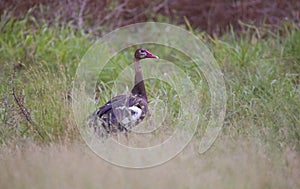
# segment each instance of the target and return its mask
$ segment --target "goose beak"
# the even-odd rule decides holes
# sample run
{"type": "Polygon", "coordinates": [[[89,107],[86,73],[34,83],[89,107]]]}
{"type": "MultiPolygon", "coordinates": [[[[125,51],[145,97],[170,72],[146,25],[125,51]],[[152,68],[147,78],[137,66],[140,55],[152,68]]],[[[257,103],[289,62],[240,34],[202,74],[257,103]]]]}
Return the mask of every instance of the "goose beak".
{"type": "Polygon", "coordinates": [[[147,54],[146,58],[153,58],[158,59],[159,57],[155,55],[151,54],[153,53],[147,52],[147,54]]]}

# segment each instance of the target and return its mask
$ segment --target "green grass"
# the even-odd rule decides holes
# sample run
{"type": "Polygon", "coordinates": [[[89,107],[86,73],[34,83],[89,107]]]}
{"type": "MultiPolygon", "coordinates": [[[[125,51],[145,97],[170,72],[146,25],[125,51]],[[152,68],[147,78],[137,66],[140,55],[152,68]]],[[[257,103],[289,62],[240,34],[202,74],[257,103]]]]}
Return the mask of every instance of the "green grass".
{"type": "Polygon", "coordinates": [[[226,128],[239,134],[259,135],[264,140],[271,140],[276,145],[281,145],[294,144],[299,150],[300,133],[299,86],[299,69],[300,65],[299,58],[300,57],[299,50],[299,30],[288,31],[285,36],[276,35],[275,37],[268,36],[266,39],[256,39],[254,43],[253,36],[249,33],[240,38],[232,40],[232,36],[227,37],[213,42],[213,47],[214,53],[220,63],[224,73],[228,94],[228,101],[227,105],[228,109],[226,128]]]}
{"type": "Polygon", "coordinates": [[[92,44],[92,40],[89,40],[87,35],[74,31],[70,26],[60,27],[48,27],[46,23],[39,26],[31,16],[20,21],[11,19],[2,20],[1,25],[0,43],[1,69],[0,77],[1,81],[1,89],[0,94],[2,102],[1,113],[1,129],[0,133],[1,143],[7,143],[11,139],[26,139],[28,138],[42,142],[46,142],[58,140],[62,137],[74,137],[75,126],[72,120],[71,110],[67,100],[68,93],[72,88],[72,83],[78,63],[88,47],[92,44]],[[12,95],[13,87],[15,90],[16,96],[21,99],[22,107],[26,109],[30,114],[34,124],[29,123],[20,112],[20,108],[15,101],[12,95]]]}
{"type": "MultiPolygon", "coordinates": [[[[238,35],[233,32],[216,39],[212,39],[203,33],[193,32],[198,36],[206,41],[224,74],[227,93],[227,112],[222,133],[208,156],[212,159],[192,155],[191,159],[199,164],[187,163],[187,168],[193,173],[208,181],[205,186],[209,188],[250,188],[251,183],[255,182],[258,188],[297,188],[297,171],[299,174],[300,132],[300,30],[291,26],[281,29],[285,32],[273,33],[266,28],[251,30],[247,31],[238,35]],[[258,164],[256,168],[249,167],[244,161],[248,161],[253,164],[258,164]],[[222,157],[226,148],[225,159],[217,157],[222,157]],[[213,171],[216,167],[222,174],[213,171]],[[195,166],[199,168],[200,172],[194,169],[195,166]],[[283,176],[289,177],[284,181],[283,176]],[[244,147],[237,147],[242,143],[244,147]],[[222,143],[225,137],[227,142],[222,143]],[[249,153],[247,146],[251,147],[249,153]],[[237,158],[237,163],[232,158],[237,158]],[[215,177],[219,179],[216,183],[215,177]]],[[[38,186],[43,186],[47,181],[39,181],[39,173],[45,176],[56,175],[57,171],[53,168],[49,173],[42,170],[46,158],[42,149],[35,155],[27,151],[23,154],[17,150],[17,155],[11,155],[10,148],[13,143],[20,149],[30,141],[34,143],[34,148],[39,148],[39,144],[65,143],[71,146],[81,139],[74,120],[70,100],[70,93],[77,66],[81,58],[97,37],[78,31],[73,30],[71,26],[48,25],[39,23],[32,17],[28,16],[22,20],[16,20],[4,15],[0,22],[0,98],[1,102],[0,111],[0,157],[5,159],[7,165],[0,164],[1,170],[19,169],[13,164],[17,162],[22,163],[22,157],[30,158],[24,161],[32,163],[29,159],[38,159],[37,172],[31,170],[34,175],[32,179],[21,178],[14,172],[9,172],[12,182],[4,184],[4,180],[0,180],[0,184],[5,188],[18,187],[17,182],[21,180],[27,187],[31,186],[32,182],[37,182],[38,186]]],[[[98,104],[101,104],[110,98],[114,78],[122,69],[130,64],[132,60],[130,52],[125,52],[116,57],[104,68],[108,72],[99,73],[99,86],[103,95],[98,104]]],[[[152,80],[147,83],[147,89],[151,100],[169,98],[177,94],[168,85],[162,82],[152,80]]],[[[91,188],[99,186],[95,181],[97,177],[88,178],[84,176],[90,170],[82,165],[80,175],[87,179],[73,185],[91,188]]],[[[204,83],[201,95],[205,116],[209,117],[209,107],[210,97],[207,87],[204,83]]],[[[191,76],[194,83],[204,82],[202,76],[190,67],[183,64],[177,64],[191,76]]],[[[155,53],[160,56],[160,52],[171,53],[165,55],[169,60],[176,61],[176,56],[188,61],[185,56],[151,47],[155,53]]],[[[169,121],[178,114],[178,102],[167,104],[174,114],[168,117],[169,121]]],[[[57,184],[66,184],[73,182],[72,173],[66,170],[66,183],[61,180],[57,184]]],[[[72,154],[74,150],[65,150],[60,160],[64,162],[69,158],[68,153],[72,154]]],[[[49,155],[59,156],[59,147],[49,148],[49,155]]],[[[74,154],[76,160],[80,161],[81,154],[75,150],[74,154]]],[[[23,165],[20,172],[25,174],[28,167],[23,165]]],[[[103,169],[93,168],[94,176],[103,169]]],[[[191,143],[197,145],[199,137],[195,137],[191,143]]],[[[51,165],[62,163],[52,160],[51,165]]],[[[161,183],[156,184],[160,186],[169,187],[161,183]]],[[[135,174],[131,173],[129,177],[134,178],[135,174]]],[[[188,188],[188,184],[179,186],[188,188]]],[[[70,165],[72,169],[76,170],[74,165],[70,165]]],[[[190,154],[198,154],[195,150],[190,154]]],[[[178,170],[171,173],[177,175],[178,170]]],[[[88,162],[90,157],[84,157],[88,162]]],[[[171,163],[171,168],[177,167],[171,163]]],[[[151,183],[148,179],[145,183],[151,183]]],[[[180,158],[175,161],[181,162],[180,158]]],[[[195,182],[197,186],[201,183],[195,182]]]]}
{"type": "MultiPolygon", "coordinates": [[[[1,28],[0,40],[1,72],[1,84],[0,92],[2,104],[1,111],[1,143],[7,143],[10,139],[29,138],[43,142],[44,138],[48,142],[70,137],[78,138],[70,109],[70,105],[67,99],[78,63],[88,48],[97,38],[79,31],[75,31],[69,26],[62,26],[54,25],[50,27],[45,23],[40,25],[33,17],[28,16],[23,20],[16,20],[3,16],[0,24],[1,28]],[[34,122],[34,126],[25,119],[12,95],[12,88],[14,88],[17,97],[21,99],[22,104],[34,122]]],[[[299,148],[300,135],[299,122],[299,108],[300,38],[300,32],[296,28],[286,31],[284,36],[272,33],[267,35],[263,38],[259,38],[257,33],[250,30],[239,36],[233,33],[226,35],[219,39],[211,39],[201,33],[194,33],[207,41],[219,64],[224,74],[227,90],[228,101],[227,106],[228,112],[224,130],[227,134],[248,135],[258,135],[265,140],[270,140],[275,143],[294,144],[299,148]]],[[[113,85],[113,78],[117,77],[120,71],[131,63],[131,48],[111,60],[99,77],[102,88],[106,93],[113,85]]],[[[178,65],[192,77],[194,84],[204,79],[191,68],[179,63],[178,65]]],[[[171,61],[176,62],[176,58],[181,57],[183,61],[188,61],[185,57],[173,52],[166,51],[165,57],[171,61]]],[[[147,84],[147,88],[154,99],[159,92],[155,92],[153,86],[147,84]]],[[[209,94],[204,96],[202,101],[209,101],[209,94]]],[[[108,99],[110,92],[106,97],[101,99],[101,103],[108,99]]],[[[158,81],[151,84],[160,85],[158,81]]],[[[157,49],[157,53],[162,51],[157,49]]]]}

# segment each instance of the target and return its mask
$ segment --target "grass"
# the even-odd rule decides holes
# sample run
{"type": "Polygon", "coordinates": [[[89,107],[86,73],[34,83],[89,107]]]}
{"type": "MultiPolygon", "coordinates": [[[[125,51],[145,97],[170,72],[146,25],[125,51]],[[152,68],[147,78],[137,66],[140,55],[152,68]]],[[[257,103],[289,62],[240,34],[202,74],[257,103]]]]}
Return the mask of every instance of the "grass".
{"type": "Polygon", "coordinates": [[[200,188],[222,188],[226,189],[239,188],[299,188],[299,169],[300,164],[297,152],[291,149],[288,149],[282,153],[274,152],[270,155],[264,147],[254,138],[247,140],[241,138],[233,140],[227,137],[220,137],[215,144],[213,148],[204,155],[196,155],[194,147],[198,141],[194,141],[180,155],[165,164],[153,168],[137,170],[126,169],[111,165],[98,157],[81,143],[75,143],[67,145],[60,145],[56,144],[44,147],[28,142],[23,148],[8,146],[2,147],[1,154],[1,159],[0,186],[3,188],[54,188],[115,188],[119,187],[128,188],[200,188]]]}
{"type": "Polygon", "coordinates": [[[68,26],[62,28],[48,27],[46,24],[38,25],[32,17],[20,21],[12,19],[3,20],[1,23],[2,29],[0,38],[1,48],[0,52],[2,57],[1,64],[1,83],[3,83],[1,90],[1,97],[3,104],[1,111],[1,143],[6,143],[11,138],[16,138],[51,141],[57,140],[61,137],[73,135],[75,128],[67,98],[68,94],[72,87],[72,82],[79,60],[92,42],[87,36],[79,32],[74,31],[68,26]],[[20,114],[20,108],[15,102],[12,95],[13,87],[15,90],[16,96],[20,99],[22,107],[31,114],[31,119],[35,122],[34,126],[25,119],[24,115],[20,114]],[[42,133],[38,136],[37,137],[37,133],[42,133]]]}
{"type": "MultiPolygon", "coordinates": [[[[83,145],[73,117],[70,101],[70,92],[78,63],[86,51],[97,38],[79,30],[75,31],[71,26],[48,25],[39,23],[32,17],[28,16],[20,21],[3,15],[0,24],[0,79],[1,83],[0,88],[0,156],[1,160],[0,183],[1,188],[46,188],[53,185],[63,188],[98,188],[102,186],[125,186],[130,188],[134,185],[144,187],[149,184],[162,188],[170,187],[191,188],[253,188],[253,184],[258,188],[299,188],[300,153],[300,74],[300,31],[295,27],[283,27],[284,34],[271,32],[266,28],[250,30],[237,36],[233,31],[215,40],[200,32],[193,32],[207,42],[224,74],[228,97],[226,118],[222,132],[213,147],[203,155],[197,155],[198,137],[194,137],[193,141],[182,154],[164,165],[151,169],[136,171],[114,167],[98,159],[83,145]],[[165,178],[161,179],[161,172],[164,172],[165,178]]],[[[109,98],[113,78],[123,67],[118,63],[131,61],[131,53],[124,54],[113,59],[101,76],[100,86],[106,95],[101,99],[102,103],[109,98]]],[[[157,81],[151,81],[146,86],[152,99],[165,94],[173,94],[169,86],[157,81]],[[160,87],[154,88],[152,83],[160,87]]],[[[204,79],[190,67],[181,66],[192,77],[195,84],[204,79]]],[[[203,102],[209,102],[210,98],[204,84],[202,98],[203,102]]],[[[178,105],[174,103],[171,108],[175,109],[178,105]]],[[[204,103],[206,109],[209,105],[204,103]]]]}
{"type": "Polygon", "coordinates": [[[299,43],[297,42],[299,35],[299,31],[295,30],[287,33],[285,37],[276,36],[276,38],[269,38],[253,42],[249,34],[239,40],[229,42],[219,41],[215,42],[214,51],[216,56],[222,64],[225,75],[225,79],[229,93],[228,110],[232,112],[229,118],[229,128],[233,126],[238,134],[250,132],[251,135],[258,132],[264,140],[271,140],[277,145],[281,145],[294,144],[299,150],[299,130],[299,65],[299,43]]]}

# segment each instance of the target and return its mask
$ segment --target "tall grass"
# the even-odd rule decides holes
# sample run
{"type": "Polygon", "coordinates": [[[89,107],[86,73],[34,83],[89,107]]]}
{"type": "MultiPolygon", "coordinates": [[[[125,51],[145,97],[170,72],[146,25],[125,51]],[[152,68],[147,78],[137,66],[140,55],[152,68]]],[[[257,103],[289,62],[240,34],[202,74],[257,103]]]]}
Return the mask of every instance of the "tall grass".
{"type": "Polygon", "coordinates": [[[0,94],[2,103],[1,112],[1,129],[0,133],[1,143],[5,143],[11,138],[19,138],[24,139],[29,138],[40,141],[54,141],[66,136],[74,137],[76,131],[76,127],[72,119],[71,109],[68,103],[69,93],[72,87],[72,81],[79,61],[81,57],[92,42],[88,37],[79,31],[74,31],[70,26],[61,27],[57,26],[49,28],[47,24],[37,24],[36,20],[32,17],[28,16],[23,20],[17,20],[3,16],[1,23],[0,45],[1,67],[0,79],[2,84],[0,94]],[[30,118],[24,119],[22,108],[29,114],[30,118]]]}
{"type": "MultiPolygon", "coordinates": [[[[27,16],[22,20],[16,20],[7,16],[3,16],[0,24],[1,28],[0,40],[1,72],[1,83],[0,92],[2,104],[1,111],[1,143],[6,142],[11,138],[31,138],[35,140],[55,141],[63,137],[78,137],[70,109],[70,91],[76,68],[83,54],[96,38],[81,31],[75,31],[69,26],[38,24],[34,17],[27,16]],[[21,112],[22,108],[29,114],[33,123],[29,122],[21,112]],[[13,93],[13,88],[16,97],[20,104],[16,103],[13,93]]],[[[300,45],[300,33],[297,28],[286,29],[283,37],[278,33],[272,33],[265,29],[249,28],[250,30],[238,36],[232,32],[218,39],[211,39],[199,32],[199,36],[207,41],[222,69],[227,87],[228,97],[228,111],[224,131],[231,135],[233,134],[258,135],[264,140],[271,140],[277,145],[293,144],[299,148],[300,135],[299,120],[299,99],[300,45]]],[[[106,87],[100,90],[109,90],[113,83],[111,82],[118,74],[119,70],[131,63],[131,54],[127,52],[121,56],[116,56],[100,75],[99,81],[106,87]]],[[[182,64],[178,64],[193,78],[194,83],[200,82],[203,78],[190,67],[186,67],[182,64]]],[[[173,61],[174,53],[164,56],[173,61]]],[[[151,95],[154,88],[147,85],[151,95]]],[[[206,95],[205,100],[209,101],[209,95],[206,95]]],[[[102,103],[108,99],[101,99],[102,103]]]]}
{"type": "Polygon", "coordinates": [[[284,36],[272,33],[266,35],[263,39],[258,37],[257,33],[250,31],[238,37],[234,34],[223,36],[223,38],[217,40],[213,40],[212,48],[223,70],[228,94],[228,101],[227,105],[228,111],[225,126],[225,132],[229,134],[246,135],[256,136],[277,146],[294,145],[299,149],[300,145],[300,113],[299,72],[300,64],[299,59],[300,55],[299,42],[299,30],[293,29],[286,32],[284,36]]]}

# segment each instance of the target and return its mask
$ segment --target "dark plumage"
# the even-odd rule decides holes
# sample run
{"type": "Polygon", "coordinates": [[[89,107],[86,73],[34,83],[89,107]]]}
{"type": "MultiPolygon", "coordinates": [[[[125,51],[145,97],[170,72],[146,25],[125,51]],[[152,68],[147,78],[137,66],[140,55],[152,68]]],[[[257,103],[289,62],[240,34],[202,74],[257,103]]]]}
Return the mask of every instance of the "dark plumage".
{"type": "Polygon", "coordinates": [[[142,59],[151,58],[159,58],[151,54],[148,50],[142,48],[136,50],[134,55],[135,77],[135,85],[131,91],[131,93],[127,95],[120,95],[113,98],[104,105],[97,110],[92,116],[92,125],[96,133],[101,136],[106,135],[110,133],[116,133],[120,131],[127,131],[127,128],[131,127],[137,124],[144,119],[148,111],[147,93],[146,92],[141,69],[139,61],[142,59]]]}

